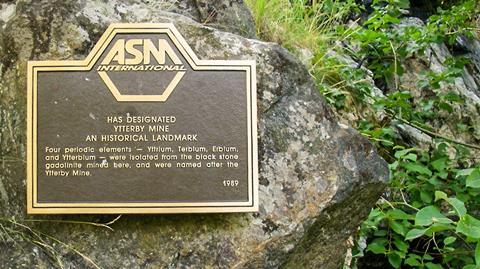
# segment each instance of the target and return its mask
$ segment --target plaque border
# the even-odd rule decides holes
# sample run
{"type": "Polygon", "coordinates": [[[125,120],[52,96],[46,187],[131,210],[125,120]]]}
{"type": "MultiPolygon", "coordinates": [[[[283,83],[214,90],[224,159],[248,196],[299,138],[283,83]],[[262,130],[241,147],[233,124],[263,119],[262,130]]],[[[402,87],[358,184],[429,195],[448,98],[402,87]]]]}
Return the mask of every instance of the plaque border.
{"type": "MultiPolygon", "coordinates": [[[[259,207],[258,191],[257,120],[256,87],[256,65],[255,60],[200,60],[193,51],[180,33],[172,23],[114,23],[107,28],[92,50],[84,60],[46,61],[28,61],[27,66],[27,208],[27,214],[164,214],[187,213],[204,213],[257,212],[259,207]],[[164,33],[168,35],[179,51],[194,70],[243,70],[246,74],[247,108],[248,174],[248,202],[175,202],[163,203],[159,202],[129,203],[41,203],[37,201],[37,84],[37,72],[42,71],[90,71],[117,33],[164,33]]],[[[151,102],[159,102],[155,99],[151,102]]]]}

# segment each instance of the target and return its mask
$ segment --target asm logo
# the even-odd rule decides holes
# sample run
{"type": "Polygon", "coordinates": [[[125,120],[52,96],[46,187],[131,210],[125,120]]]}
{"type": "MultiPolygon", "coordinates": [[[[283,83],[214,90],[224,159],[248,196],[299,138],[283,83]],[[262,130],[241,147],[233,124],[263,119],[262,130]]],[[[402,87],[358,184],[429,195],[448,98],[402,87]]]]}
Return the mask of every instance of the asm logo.
{"type": "Polygon", "coordinates": [[[168,98],[185,74],[186,70],[180,59],[166,39],[157,39],[157,45],[150,39],[118,39],[111,48],[97,68],[98,73],[108,88],[119,102],[138,101],[159,101],[164,102],[168,98]],[[117,87],[110,77],[107,72],[117,72],[119,71],[137,71],[141,72],[148,71],[173,71],[177,73],[161,95],[122,95],[117,87]],[[166,65],[167,56],[171,60],[172,64],[166,65]],[[152,64],[155,60],[156,64],[152,64]]]}
{"type": "MultiPolygon", "coordinates": [[[[109,65],[112,61],[117,63],[119,65],[137,65],[141,64],[149,66],[153,57],[160,66],[165,64],[167,55],[171,59],[174,65],[168,66],[164,66],[166,70],[178,69],[180,68],[185,70],[179,58],[165,39],[158,39],[158,46],[155,46],[154,42],[150,39],[131,39],[127,40],[123,39],[118,39],[103,60],[97,70],[109,69],[104,65],[109,65]]],[[[119,66],[116,71],[130,71],[135,69],[135,67],[129,68],[125,66],[119,66]]]]}

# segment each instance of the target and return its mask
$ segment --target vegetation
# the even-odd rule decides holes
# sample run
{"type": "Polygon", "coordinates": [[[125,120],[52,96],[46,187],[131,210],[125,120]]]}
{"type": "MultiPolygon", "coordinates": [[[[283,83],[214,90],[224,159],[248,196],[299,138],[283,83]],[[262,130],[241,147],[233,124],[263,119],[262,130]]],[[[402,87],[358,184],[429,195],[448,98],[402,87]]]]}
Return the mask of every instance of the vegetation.
{"type": "Polygon", "coordinates": [[[480,268],[480,165],[477,157],[480,151],[479,140],[473,121],[465,119],[454,123],[453,135],[445,135],[437,122],[451,120],[447,117],[466,102],[455,86],[456,79],[462,76],[469,59],[459,56],[447,58],[441,63],[445,68],[439,71],[429,71],[418,75],[413,90],[411,84],[404,83],[407,73],[404,69],[410,61],[426,56],[434,44],[445,44],[449,48],[454,48],[458,38],[472,38],[479,34],[480,4],[473,0],[453,1],[442,1],[423,24],[402,23],[407,16],[410,5],[409,0],[374,0],[371,6],[366,7],[358,4],[354,1],[248,0],[256,21],[259,38],[280,43],[306,63],[321,92],[343,120],[347,121],[372,141],[389,164],[391,181],[388,191],[384,194],[361,227],[353,253],[353,261],[344,267],[357,268],[365,255],[382,261],[393,268],[480,268]],[[408,126],[429,139],[421,143],[412,143],[401,136],[398,130],[399,125],[408,126]]]}
{"type": "Polygon", "coordinates": [[[98,227],[113,231],[115,231],[110,227],[122,216],[120,215],[110,221],[105,223],[100,223],[87,221],[69,220],[26,219],[6,218],[0,218],[0,243],[8,245],[23,248],[20,242],[28,242],[38,247],[52,262],[57,268],[65,268],[63,261],[64,252],[72,253],[82,258],[86,266],[93,268],[100,269],[101,267],[97,264],[88,256],[74,247],[74,246],[36,228],[32,223],[45,224],[57,223],[78,225],[82,225],[98,227]]]}

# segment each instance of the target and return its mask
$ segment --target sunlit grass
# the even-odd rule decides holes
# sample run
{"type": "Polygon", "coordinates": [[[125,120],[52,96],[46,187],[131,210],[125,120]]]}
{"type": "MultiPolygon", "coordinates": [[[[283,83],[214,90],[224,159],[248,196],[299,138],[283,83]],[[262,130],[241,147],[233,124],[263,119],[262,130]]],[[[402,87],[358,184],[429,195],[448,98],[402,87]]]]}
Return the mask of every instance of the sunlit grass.
{"type": "Polygon", "coordinates": [[[308,4],[304,1],[294,0],[295,1],[283,0],[246,0],[252,10],[257,28],[257,33],[260,38],[269,41],[276,42],[293,51],[301,49],[308,49],[315,53],[323,53],[333,42],[339,38],[336,29],[339,23],[343,23],[350,12],[355,5],[353,1],[314,1],[308,4]]]}
{"type": "Polygon", "coordinates": [[[334,96],[348,94],[343,80],[339,73],[340,68],[345,67],[343,63],[332,61],[332,52],[344,50],[341,44],[353,30],[348,25],[356,26],[355,22],[348,17],[357,6],[353,0],[342,1],[326,0],[321,1],[285,0],[247,0],[246,2],[252,11],[256,25],[257,35],[260,39],[280,44],[302,60],[319,87],[320,92],[322,92],[329,102],[334,102],[334,96]],[[344,30],[339,30],[340,26],[344,30]]]}

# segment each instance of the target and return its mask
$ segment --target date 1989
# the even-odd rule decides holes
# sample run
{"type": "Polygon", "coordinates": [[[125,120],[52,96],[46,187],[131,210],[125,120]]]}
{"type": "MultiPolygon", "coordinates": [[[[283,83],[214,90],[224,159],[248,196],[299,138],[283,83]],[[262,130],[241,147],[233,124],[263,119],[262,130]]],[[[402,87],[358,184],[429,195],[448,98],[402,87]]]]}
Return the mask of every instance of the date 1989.
{"type": "Polygon", "coordinates": [[[237,180],[224,180],[223,182],[223,186],[226,187],[235,187],[239,185],[239,181],[237,180]]]}

